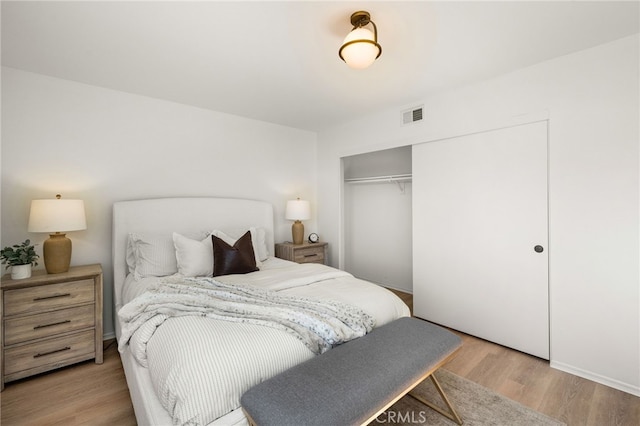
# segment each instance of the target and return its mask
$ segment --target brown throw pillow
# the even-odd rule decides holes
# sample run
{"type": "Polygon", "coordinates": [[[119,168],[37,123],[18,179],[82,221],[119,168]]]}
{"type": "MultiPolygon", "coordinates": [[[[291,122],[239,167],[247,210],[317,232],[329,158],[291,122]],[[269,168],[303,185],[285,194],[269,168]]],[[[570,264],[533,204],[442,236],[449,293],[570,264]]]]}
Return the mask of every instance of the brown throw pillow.
{"type": "Polygon", "coordinates": [[[214,263],[213,276],[227,275],[232,274],[242,274],[257,271],[255,256],[252,243],[251,235],[248,230],[243,236],[238,239],[232,247],[221,239],[212,234],[213,248],[213,257],[214,263]]]}

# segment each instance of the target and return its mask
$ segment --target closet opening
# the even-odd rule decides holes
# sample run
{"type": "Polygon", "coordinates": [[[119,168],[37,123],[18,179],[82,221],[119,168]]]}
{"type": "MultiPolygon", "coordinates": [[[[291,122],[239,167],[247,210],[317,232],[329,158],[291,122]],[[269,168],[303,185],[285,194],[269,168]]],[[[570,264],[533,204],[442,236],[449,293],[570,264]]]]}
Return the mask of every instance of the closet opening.
{"type": "Polygon", "coordinates": [[[412,293],[413,287],[412,230],[412,146],[406,146],[354,155],[342,158],[343,182],[343,269],[357,277],[376,283],[382,286],[412,293]]]}

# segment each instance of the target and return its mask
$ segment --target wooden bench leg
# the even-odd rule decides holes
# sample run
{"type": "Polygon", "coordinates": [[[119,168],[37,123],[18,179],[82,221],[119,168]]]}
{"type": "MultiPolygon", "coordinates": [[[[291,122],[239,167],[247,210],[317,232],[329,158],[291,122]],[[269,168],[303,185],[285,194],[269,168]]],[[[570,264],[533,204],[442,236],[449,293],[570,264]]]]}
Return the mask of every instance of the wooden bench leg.
{"type": "Polygon", "coordinates": [[[455,409],[447,397],[435,376],[432,374],[428,377],[430,377],[434,385],[438,391],[443,400],[447,406],[450,412],[446,412],[441,408],[426,400],[422,397],[414,394],[410,391],[409,395],[420,402],[444,416],[456,422],[458,424],[462,426],[463,422],[457,413],[455,409]]]}

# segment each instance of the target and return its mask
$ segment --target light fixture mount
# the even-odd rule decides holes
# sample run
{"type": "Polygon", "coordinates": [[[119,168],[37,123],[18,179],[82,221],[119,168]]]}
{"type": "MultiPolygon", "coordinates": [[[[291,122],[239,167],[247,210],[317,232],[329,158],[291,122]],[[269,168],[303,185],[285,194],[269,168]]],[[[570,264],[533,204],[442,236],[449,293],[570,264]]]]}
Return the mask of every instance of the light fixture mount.
{"type": "Polygon", "coordinates": [[[377,28],[375,24],[371,19],[369,12],[365,11],[357,11],[351,14],[350,21],[354,28],[347,36],[339,50],[339,57],[352,68],[361,69],[367,68],[381,55],[382,49],[380,45],[377,41],[377,28]],[[364,27],[370,24],[373,28],[373,32],[364,27]]]}
{"type": "Polygon", "coordinates": [[[354,27],[355,28],[357,28],[368,25],[371,21],[369,12],[365,11],[357,11],[352,14],[350,19],[351,23],[354,27]]]}

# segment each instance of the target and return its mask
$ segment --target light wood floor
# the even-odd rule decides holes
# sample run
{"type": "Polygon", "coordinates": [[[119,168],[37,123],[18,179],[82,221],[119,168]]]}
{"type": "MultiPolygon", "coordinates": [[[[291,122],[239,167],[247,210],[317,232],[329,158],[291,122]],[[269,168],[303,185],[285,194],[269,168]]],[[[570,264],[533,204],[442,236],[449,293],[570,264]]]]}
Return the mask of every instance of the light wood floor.
{"type": "MultiPolygon", "coordinates": [[[[615,425],[640,426],[640,398],[613,389],[551,368],[546,361],[460,333],[464,344],[457,357],[445,366],[449,370],[545,414],[573,425],[611,426],[615,425]]],[[[0,421],[3,426],[16,425],[135,425],[135,418],[116,345],[111,343],[104,352],[104,364],[97,365],[90,361],[70,367],[8,384],[0,395],[1,403],[0,421]]],[[[405,293],[398,293],[408,305],[412,307],[412,296],[405,293]]]]}

